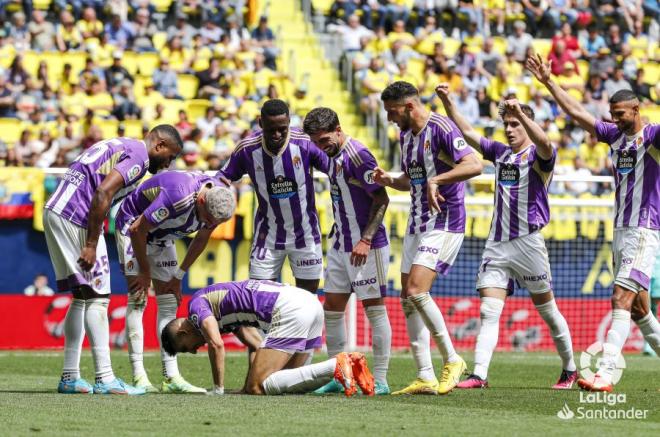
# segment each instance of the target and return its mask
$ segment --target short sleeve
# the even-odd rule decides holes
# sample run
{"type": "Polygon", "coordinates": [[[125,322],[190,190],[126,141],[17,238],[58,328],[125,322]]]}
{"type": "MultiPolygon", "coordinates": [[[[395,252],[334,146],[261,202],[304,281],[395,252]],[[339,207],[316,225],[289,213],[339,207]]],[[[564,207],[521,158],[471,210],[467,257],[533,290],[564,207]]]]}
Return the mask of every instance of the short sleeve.
{"type": "Polygon", "coordinates": [[[552,146],[552,155],[550,159],[546,160],[541,157],[538,153],[538,150],[535,151],[535,158],[538,163],[539,169],[544,172],[549,173],[553,171],[555,166],[557,155],[557,149],[552,146]]]}
{"type": "Polygon", "coordinates": [[[614,123],[610,123],[596,120],[594,127],[597,139],[602,142],[609,144],[613,143],[620,134],[619,130],[614,123]]]}
{"type": "Polygon", "coordinates": [[[374,170],[377,166],[377,162],[375,158],[367,148],[360,150],[359,155],[361,159],[361,164],[355,168],[354,177],[359,180],[362,186],[367,192],[371,193],[382,188],[382,186],[376,183],[373,178],[374,170]]]}
{"type": "Polygon", "coordinates": [[[231,154],[230,157],[221,170],[217,173],[216,177],[222,176],[232,181],[236,181],[240,179],[246,173],[245,166],[243,162],[244,156],[242,150],[244,149],[237,147],[237,151],[231,154]]]}
{"type": "Polygon", "coordinates": [[[505,144],[483,137],[480,140],[479,147],[484,158],[490,161],[495,162],[498,156],[502,154],[506,148],[505,144]]]}
{"type": "Polygon", "coordinates": [[[440,126],[436,132],[440,137],[439,147],[456,163],[466,156],[473,153],[473,150],[465,139],[460,131],[454,123],[454,122],[448,119],[443,119],[452,128],[448,130],[440,126]]]}
{"type": "Polygon", "coordinates": [[[197,296],[190,300],[188,307],[188,313],[189,311],[188,320],[200,331],[202,327],[202,323],[206,318],[214,316],[209,303],[203,296],[197,296]]]}
{"type": "Polygon", "coordinates": [[[310,162],[312,166],[323,173],[328,174],[330,166],[330,161],[329,157],[312,142],[310,140],[309,145],[310,162]]]}
{"type": "Polygon", "coordinates": [[[122,155],[117,163],[113,168],[118,171],[124,180],[125,186],[129,186],[140,180],[145,174],[147,169],[145,165],[145,160],[133,153],[127,150],[122,155]]]}
{"type": "Polygon", "coordinates": [[[175,211],[166,191],[162,190],[151,203],[143,212],[144,219],[156,228],[169,218],[174,217],[175,211]]]}

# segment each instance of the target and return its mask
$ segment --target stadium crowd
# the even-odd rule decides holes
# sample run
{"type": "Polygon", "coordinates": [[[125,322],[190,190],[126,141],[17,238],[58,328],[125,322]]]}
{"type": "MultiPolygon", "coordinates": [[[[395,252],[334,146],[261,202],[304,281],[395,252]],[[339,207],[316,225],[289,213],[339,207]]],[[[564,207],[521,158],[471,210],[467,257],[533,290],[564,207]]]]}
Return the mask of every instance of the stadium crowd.
{"type": "Polygon", "coordinates": [[[167,11],[159,13],[150,1],[107,1],[52,1],[47,11],[34,8],[31,2],[8,2],[0,3],[4,16],[0,16],[0,127],[17,132],[15,141],[0,141],[0,165],[50,167],[65,167],[83,150],[103,138],[123,135],[140,138],[153,126],[163,123],[175,124],[186,141],[182,158],[176,164],[180,169],[219,169],[237,142],[254,127],[259,108],[265,99],[278,97],[288,99],[293,106],[312,107],[307,100],[305,84],[294,85],[288,77],[277,72],[277,50],[274,33],[264,16],[250,29],[244,20],[245,2],[240,0],[173,2],[167,11]]]}
{"type": "MultiPolygon", "coordinates": [[[[120,135],[140,137],[158,123],[174,123],[185,139],[184,153],[176,166],[188,169],[220,169],[236,143],[255,126],[259,106],[268,98],[281,97],[290,103],[295,125],[313,104],[307,94],[307,83],[294,83],[277,67],[278,51],[274,33],[264,16],[250,30],[244,21],[244,0],[176,1],[162,13],[148,0],[98,2],[93,0],[51,1],[47,10],[35,8],[30,1],[0,1],[0,128],[21,132],[14,141],[0,142],[0,165],[56,167],[66,166],[83,150],[104,137],[120,135]]],[[[656,1],[598,0],[336,0],[327,4],[327,31],[339,34],[347,60],[352,64],[360,107],[365,114],[381,111],[379,94],[391,81],[405,80],[417,85],[430,109],[439,109],[434,87],[441,82],[449,82],[465,117],[488,136],[503,140],[497,105],[506,96],[528,102],[560,151],[557,174],[609,174],[611,164],[606,147],[587,136],[562,114],[549,96],[521,66],[528,54],[538,51],[552,60],[552,70],[565,88],[576,95],[595,114],[607,118],[607,100],[617,89],[633,89],[645,105],[656,107],[660,100],[658,77],[658,9],[656,1]]],[[[569,193],[601,192],[604,187],[580,183],[554,186],[569,193]]]]}
{"type": "MultiPolygon", "coordinates": [[[[546,92],[523,67],[523,62],[532,53],[540,53],[552,61],[552,71],[561,84],[601,118],[608,119],[608,98],[620,89],[630,89],[639,96],[643,106],[654,109],[660,101],[660,85],[658,81],[658,5],[657,1],[593,0],[485,0],[481,1],[435,0],[335,0],[329,8],[327,30],[338,35],[342,42],[345,58],[351,63],[361,108],[366,112],[381,111],[379,93],[388,84],[400,79],[415,84],[431,110],[439,110],[434,88],[438,83],[448,82],[462,113],[471,124],[504,142],[503,132],[498,121],[498,103],[504,98],[516,98],[529,104],[557,147],[560,155],[556,174],[610,175],[611,163],[606,146],[587,136],[564,115],[546,92]]],[[[583,183],[552,185],[560,193],[580,194],[589,191],[598,194],[608,187],[583,183]]],[[[389,136],[396,144],[398,136],[392,128],[389,136]]]]}

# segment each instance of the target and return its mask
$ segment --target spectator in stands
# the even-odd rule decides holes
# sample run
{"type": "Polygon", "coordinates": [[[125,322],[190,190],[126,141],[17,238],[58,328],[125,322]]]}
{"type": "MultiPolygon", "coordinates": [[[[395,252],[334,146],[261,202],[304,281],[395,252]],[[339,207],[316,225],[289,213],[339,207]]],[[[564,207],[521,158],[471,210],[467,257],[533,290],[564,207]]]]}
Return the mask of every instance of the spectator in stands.
{"type": "Polygon", "coordinates": [[[412,47],[416,44],[416,40],[414,36],[410,33],[406,31],[405,25],[405,21],[401,19],[394,21],[392,31],[388,33],[387,38],[390,44],[394,43],[396,41],[402,41],[406,45],[412,47]]]}
{"type": "Polygon", "coordinates": [[[624,72],[624,75],[627,80],[632,80],[636,77],[637,71],[640,68],[641,64],[640,60],[637,57],[633,56],[631,48],[627,43],[622,46],[622,50],[620,58],[619,63],[624,72]]]}
{"type": "Polygon", "coordinates": [[[408,63],[410,59],[421,57],[418,53],[405,44],[402,40],[395,40],[391,45],[390,49],[382,54],[382,58],[388,71],[393,74],[399,71],[397,65],[401,63],[408,63]]]}
{"type": "Polygon", "coordinates": [[[105,118],[109,117],[113,108],[114,103],[112,98],[109,93],[106,92],[100,80],[96,77],[93,77],[89,83],[86,90],[85,107],[96,115],[105,118]]]}
{"type": "MultiPolygon", "coordinates": [[[[446,72],[440,74],[437,79],[438,83],[443,83],[445,82],[449,84],[449,88],[450,92],[455,93],[459,92],[459,90],[463,88],[463,83],[461,75],[457,73],[456,68],[456,63],[452,58],[445,63],[447,68],[446,72]]],[[[429,82],[426,88],[433,88],[433,92],[437,83],[435,85],[431,82],[434,78],[430,77],[427,78],[429,82]]]]}
{"type": "MultiPolygon", "coordinates": [[[[632,90],[638,97],[642,103],[653,102],[654,99],[651,94],[652,86],[645,82],[645,76],[644,69],[641,68],[637,70],[636,74],[635,79],[630,81],[630,85],[632,90]]],[[[656,98],[656,103],[660,100],[656,98]]],[[[2,95],[0,90],[0,96],[2,95]]],[[[0,97],[0,102],[2,101],[0,97]]]]}
{"type": "Polygon", "coordinates": [[[596,75],[602,78],[606,78],[610,74],[612,73],[616,64],[615,60],[613,56],[611,56],[611,52],[608,47],[604,46],[599,49],[597,57],[591,60],[590,64],[589,75],[594,76],[596,75]]]}
{"type": "Polygon", "coordinates": [[[114,16],[115,15],[119,16],[122,22],[126,22],[128,18],[128,2],[125,0],[93,0],[93,1],[102,3],[102,5],[110,16],[114,16]]]}
{"type": "Polygon", "coordinates": [[[224,77],[224,73],[221,67],[219,58],[213,57],[210,61],[208,68],[202,71],[196,73],[199,82],[198,91],[198,97],[211,99],[212,101],[221,94],[220,84],[224,77]]]}
{"type": "Polygon", "coordinates": [[[79,74],[79,80],[80,84],[83,89],[87,89],[92,79],[97,79],[104,90],[106,88],[105,73],[102,68],[97,66],[92,58],[88,57],[85,61],[85,65],[83,69],[79,74]]]}
{"type": "Polygon", "coordinates": [[[552,44],[551,51],[554,51],[556,46],[558,42],[564,42],[565,50],[575,59],[579,59],[582,55],[580,48],[578,38],[572,34],[572,26],[567,22],[561,26],[561,30],[552,38],[552,44]]]}
{"type": "Polygon", "coordinates": [[[363,111],[370,112],[377,111],[380,107],[380,94],[385,87],[391,82],[391,74],[385,69],[383,60],[379,57],[376,57],[371,60],[370,65],[361,81],[362,95],[361,107],[363,111]]]}
{"type": "Polygon", "coordinates": [[[88,149],[95,144],[103,139],[102,131],[98,125],[93,124],[88,127],[87,132],[81,140],[81,147],[83,151],[88,149]]]}
{"type": "Polygon", "coordinates": [[[344,52],[353,52],[358,51],[362,48],[360,42],[362,38],[369,38],[373,37],[373,32],[360,24],[359,17],[354,14],[348,17],[347,24],[333,25],[328,26],[330,31],[340,34],[342,37],[342,47],[344,52]]]}
{"type": "Polygon", "coordinates": [[[117,92],[113,94],[114,106],[112,113],[114,117],[121,121],[128,119],[141,119],[141,113],[140,109],[136,103],[133,93],[133,83],[125,78],[120,84],[117,92]]]}
{"type": "Polygon", "coordinates": [[[29,74],[28,73],[23,66],[23,56],[18,52],[15,56],[9,68],[7,76],[7,85],[10,90],[16,95],[20,94],[26,87],[26,83],[29,78],[29,74]]]}
{"type": "MultiPolygon", "coordinates": [[[[44,95],[38,86],[38,82],[32,78],[28,78],[26,82],[26,87],[19,96],[16,102],[17,116],[20,120],[28,121],[32,113],[37,113],[38,105],[44,95]]],[[[39,121],[41,118],[41,114],[39,114],[39,121]]]]}
{"type": "Polygon", "coordinates": [[[592,175],[607,175],[609,171],[608,157],[609,155],[609,149],[607,145],[599,142],[595,136],[587,134],[584,143],[580,145],[578,154],[584,167],[590,171],[592,175]]]}
{"type": "Polygon", "coordinates": [[[115,51],[113,54],[113,64],[105,70],[105,75],[106,85],[110,93],[117,93],[119,86],[119,84],[126,80],[132,83],[134,82],[133,77],[126,68],[122,66],[122,61],[123,53],[119,51],[115,51]]]}
{"type": "MultiPolygon", "coordinates": [[[[209,107],[206,111],[205,116],[197,119],[196,123],[196,127],[201,134],[201,138],[205,140],[209,138],[214,134],[215,128],[222,121],[217,116],[216,111],[214,107],[209,107]]],[[[191,133],[191,138],[195,132],[195,128],[191,133]]]]}
{"type": "Polygon", "coordinates": [[[462,42],[454,58],[456,65],[456,71],[459,75],[463,76],[467,76],[471,70],[477,66],[476,56],[470,52],[467,44],[462,42]]]}
{"type": "Polygon", "coordinates": [[[40,52],[53,50],[55,46],[55,27],[51,22],[47,21],[44,12],[39,10],[33,10],[33,20],[28,25],[29,32],[33,50],[40,52]]]}
{"type": "Polygon", "coordinates": [[[621,54],[622,50],[622,46],[625,44],[625,40],[621,33],[619,26],[617,24],[613,24],[609,26],[608,31],[605,37],[605,42],[607,47],[615,54],[621,54]]]}
{"type": "Polygon", "coordinates": [[[185,139],[187,139],[190,133],[194,126],[189,122],[187,114],[185,110],[180,110],[178,113],[178,120],[175,126],[179,132],[180,136],[185,139]]]}
{"type": "Polygon", "coordinates": [[[74,130],[72,124],[66,124],[66,125],[62,134],[59,138],[60,154],[63,166],[68,166],[72,161],[78,157],[82,150],[80,144],[80,138],[74,134],[74,130]]]}
{"type": "Polygon", "coordinates": [[[207,20],[203,23],[203,27],[200,29],[199,34],[202,38],[203,43],[209,45],[215,44],[219,42],[224,32],[213,20],[207,20]]]}
{"type": "Polygon", "coordinates": [[[58,49],[62,52],[79,48],[83,42],[83,38],[79,30],[75,25],[74,17],[70,12],[65,9],[60,14],[60,23],[57,28],[56,41],[58,49]]]}
{"type": "Polygon", "coordinates": [[[491,38],[486,38],[483,43],[482,50],[478,52],[476,56],[477,64],[480,73],[484,75],[493,76],[497,73],[497,66],[502,60],[502,56],[498,52],[494,50],[494,40],[491,38]]]}
{"type": "Polygon", "coordinates": [[[351,17],[358,10],[360,6],[361,0],[335,0],[331,6],[328,12],[328,17],[332,23],[345,22],[347,17],[351,17]]]}
{"type": "Polygon", "coordinates": [[[13,45],[17,51],[21,52],[29,50],[31,46],[31,37],[26,20],[26,15],[20,11],[15,13],[14,13],[11,19],[11,23],[8,30],[8,35],[10,35],[13,40],[13,45]]]}
{"type": "Polygon", "coordinates": [[[131,45],[134,37],[132,26],[127,22],[123,21],[121,16],[118,14],[113,14],[109,22],[105,26],[104,32],[108,37],[108,42],[112,45],[122,50],[128,49],[131,45]]]}
{"type": "Polygon", "coordinates": [[[570,62],[566,62],[563,66],[562,72],[558,77],[558,81],[561,87],[565,90],[572,94],[575,98],[579,100],[584,90],[584,82],[581,76],[579,76],[575,69],[575,64],[570,62]]]}
{"type": "Polygon", "coordinates": [[[514,33],[507,38],[507,49],[512,51],[515,60],[522,63],[525,59],[527,50],[532,44],[533,39],[531,35],[526,32],[526,24],[522,21],[516,21],[514,24],[514,33]]]}
{"type": "Polygon", "coordinates": [[[77,27],[84,41],[87,43],[96,39],[98,41],[104,30],[104,26],[101,20],[97,19],[96,10],[92,7],[87,7],[83,10],[82,19],[77,22],[77,27]]]}
{"type": "Polygon", "coordinates": [[[32,146],[33,156],[33,166],[41,168],[49,168],[54,164],[59,154],[59,143],[57,139],[53,138],[49,129],[41,129],[40,131],[38,140],[33,142],[32,146]]]}
{"type": "Polygon", "coordinates": [[[381,20],[383,26],[388,20],[393,23],[398,21],[407,22],[411,12],[407,5],[407,0],[384,0],[380,3],[384,5],[384,16],[381,20]]]}
{"type": "Polygon", "coordinates": [[[176,168],[191,171],[198,170],[207,170],[207,163],[201,157],[199,144],[192,139],[184,142],[181,158],[176,161],[176,168]]]}
{"type": "Polygon", "coordinates": [[[186,73],[190,68],[193,61],[193,54],[190,49],[186,48],[182,45],[182,40],[179,36],[175,36],[170,40],[169,40],[161,52],[161,58],[165,58],[169,59],[170,67],[175,73],[186,73]]]}
{"type": "Polygon", "coordinates": [[[533,90],[531,94],[531,99],[528,104],[533,111],[535,116],[535,121],[542,122],[548,119],[554,119],[554,115],[551,107],[549,103],[545,100],[540,92],[533,90]]]}
{"type": "Polygon", "coordinates": [[[476,97],[478,90],[488,87],[490,82],[488,77],[484,76],[476,66],[472,66],[466,77],[463,77],[463,87],[468,90],[468,92],[471,96],[476,97]]]}
{"type": "Polygon", "coordinates": [[[560,28],[563,25],[561,20],[562,16],[566,18],[565,24],[572,26],[577,20],[579,16],[579,11],[575,9],[573,0],[548,0],[549,7],[547,11],[551,18],[554,29],[560,28]]]}
{"type": "Polygon", "coordinates": [[[603,98],[608,95],[604,92],[604,87],[600,78],[596,76],[590,79],[587,83],[582,99],[583,106],[597,119],[604,119],[609,118],[609,110],[607,100],[603,98]],[[592,89],[599,89],[601,90],[596,92],[597,99],[593,97],[592,89]]]}
{"type": "Polygon", "coordinates": [[[480,35],[483,31],[483,16],[482,7],[475,4],[474,0],[459,0],[458,5],[458,12],[468,17],[468,28],[471,24],[475,25],[478,32],[480,35]]]}
{"type": "Polygon", "coordinates": [[[552,50],[548,55],[548,59],[551,63],[551,73],[557,76],[563,74],[566,65],[572,65],[573,71],[579,72],[578,69],[577,62],[566,48],[566,46],[563,40],[559,40],[555,42],[552,50]]]}
{"type": "Polygon", "coordinates": [[[620,90],[632,90],[631,84],[625,79],[622,67],[618,64],[614,69],[612,75],[610,75],[604,84],[607,95],[610,96],[614,95],[614,93],[620,90]]]}
{"type": "Polygon", "coordinates": [[[456,100],[457,107],[460,108],[461,114],[470,125],[475,125],[479,124],[480,119],[479,104],[475,97],[471,96],[467,88],[463,87],[459,90],[458,97],[456,100]]]}
{"type": "Polygon", "coordinates": [[[601,49],[607,47],[605,40],[600,33],[599,29],[596,25],[592,23],[587,29],[588,34],[584,40],[580,41],[580,45],[582,49],[582,56],[587,60],[595,58],[598,54],[601,49]]]}
{"type": "Polygon", "coordinates": [[[31,157],[31,140],[32,134],[30,130],[24,129],[21,133],[19,138],[14,144],[13,150],[15,155],[16,164],[20,166],[29,165],[31,157]]]}
{"type": "Polygon", "coordinates": [[[56,121],[60,114],[60,91],[56,92],[46,85],[43,89],[43,97],[39,105],[39,111],[43,114],[46,121],[56,121]]]}
{"type": "Polygon", "coordinates": [[[24,294],[27,296],[53,296],[54,292],[48,285],[48,277],[43,273],[38,273],[35,277],[33,283],[28,286],[24,290],[24,294]]]}
{"type": "MultiPolygon", "coordinates": [[[[420,24],[415,31],[416,44],[420,44],[423,40],[435,38],[438,42],[446,37],[443,29],[437,25],[437,21],[434,15],[423,15],[423,13],[419,14],[420,24]]],[[[416,0],[416,3],[427,3],[427,0],[416,0]]],[[[431,0],[429,1],[433,2],[436,0],[431,0]]]]}
{"type": "Polygon", "coordinates": [[[170,41],[176,37],[180,38],[181,44],[184,47],[188,48],[192,47],[192,38],[198,32],[187,21],[188,18],[186,14],[179,11],[176,15],[175,23],[169,26],[167,30],[167,40],[170,41]]]}
{"type": "Polygon", "coordinates": [[[153,82],[155,90],[161,93],[165,98],[172,99],[183,99],[178,93],[178,80],[176,72],[170,67],[170,63],[168,58],[162,56],[159,66],[153,73],[153,82]]]}
{"type": "Polygon", "coordinates": [[[431,72],[435,74],[439,74],[446,71],[446,65],[447,59],[444,53],[444,48],[443,43],[439,42],[434,45],[434,49],[432,54],[428,56],[425,62],[425,66],[424,73],[425,75],[431,72]]]}
{"type": "Polygon", "coordinates": [[[481,124],[484,125],[488,124],[489,120],[492,123],[493,114],[496,114],[497,110],[496,104],[489,96],[485,88],[482,88],[477,91],[476,98],[479,105],[479,113],[481,120],[481,124]]]}
{"type": "Polygon", "coordinates": [[[216,127],[212,138],[213,142],[213,146],[212,153],[218,157],[223,163],[228,160],[234,148],[235,144],[231,136],[226,128],[223,123],[219,123],[216,127]]]}
{"type": "Polygon", "coordinates": [[[7,86],[6,80],[4,75],[0,73],[0,117],[4,118],[7,117],[15,117],[15,101],[12,90],[7,86]]]}
{"type": "Polygon", "coordinates": [[[229,37],[229,47],[233,52],[239,48],[241,40],[248,40],[250,37],[250,33],[245,27],[241,25],[236,17],[232,16],[227,19],[227,27],[226,33],[229,37]]]}
{"type": "Polygon", "coordinates": [[[139,8],[135,15],[135,20],[133,23],[134,32],[133,49],[137,52],[152,52],[156,51],[153,42],[154,35],[158,32],[158,28],[154,23],[150,21],[150,13],[148,8],[139,8]]]}
{"type": "Polygon", "coordinates": [[[261,49],[265,57],[265,63],[267,67],[273,70],[277,70],[276,63],[276,58],[279,52],[278,48],[275,45],[275,35],[269,27],[267,17],[264,16],[260,17],[258,26],[252,31],[251,36],[255,43],[256,47],[261,49]]]}

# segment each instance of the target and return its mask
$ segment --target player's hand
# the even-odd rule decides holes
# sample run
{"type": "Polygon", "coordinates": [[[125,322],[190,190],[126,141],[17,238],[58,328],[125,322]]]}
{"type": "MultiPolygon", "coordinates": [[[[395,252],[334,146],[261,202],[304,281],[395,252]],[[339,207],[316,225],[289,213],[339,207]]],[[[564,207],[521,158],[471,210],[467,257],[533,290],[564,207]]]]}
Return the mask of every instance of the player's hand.
{"type": "Polygon", "coordinates": [[[449,84],[445,82],[443,82],[438,85],[435,89],[435,91],[437,95],[440,99],[444,101],[449,99],[450,90],[449,89],[449,84]]]}
{"type": "Polygon", "coordinates": [[[81,250],[78,261],[78,265],[85,271],[90,271],[94,266],[96,262],[96,248],[86,246],[81,250]]]}
{"type": "Polygon", "coordinates": [[[145,298],[151,285],[150,274],[142,272],[140,272],[129,285],[130,289],[129,291],[135,294],[137,301],[138,297],[145,298]]]}
{"type": "Polygon", "coordinates": [[[543,84],[547,84],[550,80],[551,68],[551,62],[545,62],[539,54],[534,55],[536,56],[531,56],[526,60],[525,65],[526,69],[532,73],[537,80],[543,84]]]}
{"type": "Polygon", "coordinates": [[[172,277],[165,285],[165,293],[170,293],[175,296],[177,301],[177,305],[181,305],[182,295],[182,281],[176,278],[177,277],[172,277]]]}
{"type": "Polygon", "coordinates": [[[219,175],[217,175],[217,178],[227,187],[231,187],[232,183],[229,179],[223,176],[219,175]]]}
{"type": "Polygon", "coordinates": [[[444,197],[440,194],[438,189],[439,187],[437,183],[430,179],[427,185],[427,198],[428,204],[432,211],[436,210],[439,214],[441,210],[439,204],[445,201],[444,197]]]}
{"type": "Polygon", "coordinates": [[[352,266],[359,267],[365,264],[369,253],[371,248],[371,243],[363,239],[361,239],[354,247],[351,254],[350,261],[352,266]]]}
{"type": "Polygon", "coordinates": [[[392,176],[387,173],[386,171],[379,167],[375,167],[373,175],[374,182],[382,186],[388,187],[392,185],[394,180],[392,176]]]}

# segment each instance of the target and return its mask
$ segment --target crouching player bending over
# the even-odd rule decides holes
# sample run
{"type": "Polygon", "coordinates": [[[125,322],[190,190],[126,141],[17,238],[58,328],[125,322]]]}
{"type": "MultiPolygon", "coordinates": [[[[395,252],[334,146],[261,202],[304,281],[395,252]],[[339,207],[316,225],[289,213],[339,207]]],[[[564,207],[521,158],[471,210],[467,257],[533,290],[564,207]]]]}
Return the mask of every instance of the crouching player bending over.
{"type": "Polygon", "coordinates": [[[343,388],[347,397],[356,393],[358,385],[363,393],[369,395],[374,395],[374,380],[363,353],[342,353],[326,361],[305,366],[305,362],[313,349],[321,345],[321,336],[324,322],[322,305],[315,296],[302,289],[265,280],[249,280],[238,282],[219,283],[198,291],[189,302],[189,318],[178,318],[166,325],[161,334],[162,347],[171,355],[181,352],[195,353],[199,347],[208,344],[208,352],[211,365],[215,394],[224,394],[224,365],[225,351],[221,334],[243,326],[254,326],[263,330],[266,334],[261,347],[256,353],[248,374],[244,390],[247,394],[264,395],[310,392],[330,382],[334,377],[343,388]]]}

